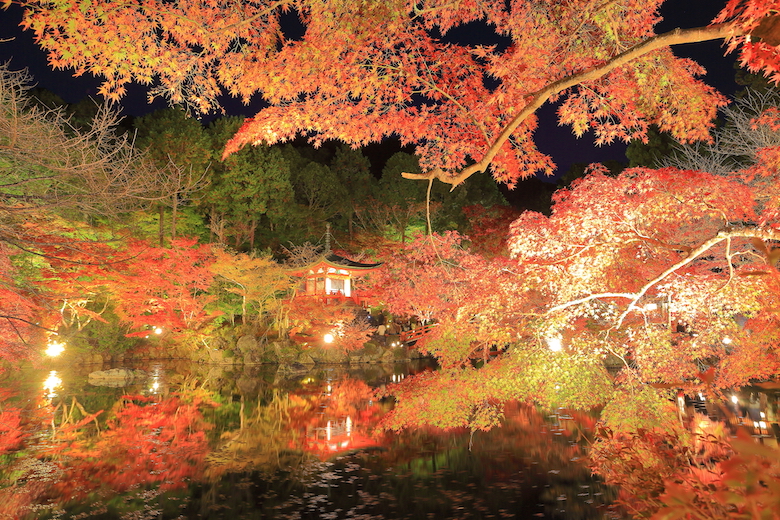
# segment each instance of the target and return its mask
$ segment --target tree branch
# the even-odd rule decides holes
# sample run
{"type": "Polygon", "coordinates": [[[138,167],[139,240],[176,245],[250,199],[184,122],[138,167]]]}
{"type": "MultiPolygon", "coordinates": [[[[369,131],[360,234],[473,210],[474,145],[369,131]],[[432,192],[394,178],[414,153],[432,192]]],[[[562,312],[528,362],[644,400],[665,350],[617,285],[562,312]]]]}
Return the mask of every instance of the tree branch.
{"type": "Polygon", "coordinates": [[[27,324],[33,327],[44,330],[48,332],[57,333],[57,331],[44,327],[38,324],[33,322],[17,316],[7,315],[0,315],[0,318],[5,319],[9,321],[9,323],[13,320],[19,321],[27,324]]]}
{"type": "Polygon", "coordinates": [[[516,116],[509,121],[480,161],[463,169],[459,172],[452,174],[439,168],[435,168],[427,172],[419,174],[403,172],[402,176],[407,179],[420,180],[437,179],[454,187],[461,183],[473,174],[485,171],[504,144],[508,141],[515,130],[553,96],[567,89],[584,82],[602,78],[615,69],[655,50],[674,45],[707,41],[742,35],[744,33],[736,23],[717,24],[699,28],[685,29],[678,28],[663,34],[657,35],[634,46],[602,65],[558,80],[530,95],[529,101],[516,116]]]}
{"type": "Polygon", "coordinates": [[[608,298],[625,298],[631,300],[619,317],[613,329],[619,329],[628,314],[637,309],[636,303],[654,286],[674,272],[692,262],[697,258],[722,241],[726,241],[730,243],[733,238],[759,238],[765,240],[780,240],[780,230],[772,228],[737,227],[729,227],[720,231],[713,237],[704,242],[694,249],[684,258],[669,267],[653,279],[644,284],[637,293],[603,293],[593,294],[554,306],[547,310],[548,314],[597,299],[608,298]]]}

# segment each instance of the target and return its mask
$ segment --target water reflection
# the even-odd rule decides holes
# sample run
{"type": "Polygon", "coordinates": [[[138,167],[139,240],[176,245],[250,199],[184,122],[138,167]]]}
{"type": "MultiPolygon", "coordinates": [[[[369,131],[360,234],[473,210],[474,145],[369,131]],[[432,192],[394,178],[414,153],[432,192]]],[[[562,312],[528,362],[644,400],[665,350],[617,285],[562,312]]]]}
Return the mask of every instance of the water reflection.
{"type": "Polygon", "coordinates": [[[65,367],[55,372],[27,370],[8,374],[1,387],[0,517],[19,518],[541,518],[602,519],[613,492],[592,478],[582,459],[595,422],[588,414],[565,413],[543,414],[531,406],[509,406],[503,426],[488,433],[450,432],[419,430],[395,434],[376,430],[377,423],[393,404],[375,398],[375,389],[408,376],[409,366],[372,366],[361,369],[334,367],[298,372],[281,371],[273,367],[249,367],[232,371],[221,367],[184,364],[159,364],[143,367],[147,377],[134,379],[123,387],[90,385],[87,375],[99,367],[65,367]]]}
{"type": "Polygon", "coordinates": [[[58,387],[62,385],[62,380],[58,377],[57,372],[53,370],[49,374],[46,380],[44,381],[43,386],[45,393],[46,398],[50,400],[57,396],[56,391],[58,387]]]}
{"type": "Polygon", "coordinates": [[[691,424],[692,431],[705,430],[708,424],[724,421],[732,434],[742,431],[755,438],[758,442],[775,447],[779,447],[780,429],[778,410],[780,403],[780,396],[777,383],[771,382],[764,382],[745,388],[738,392],[732,393],[726,402],[716,399],[708,399],[702,392],[694,396],[684,396],[683,415],[695,424],[691,424]]]}

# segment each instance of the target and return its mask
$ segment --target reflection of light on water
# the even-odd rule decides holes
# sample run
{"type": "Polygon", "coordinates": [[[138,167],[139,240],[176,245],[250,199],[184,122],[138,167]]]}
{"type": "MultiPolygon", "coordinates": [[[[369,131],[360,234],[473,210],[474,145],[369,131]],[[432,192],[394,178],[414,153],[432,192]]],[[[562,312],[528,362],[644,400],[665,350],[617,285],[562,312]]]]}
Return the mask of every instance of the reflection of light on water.
{"type": "Polygon", "coordinates": [[[50,399],[57,396],[55,391],[57,387],[61,386],[62,380],[58,376],[56,371],[51,371],[48,377],[43,384],[44,390],[47,391],[46,398],[50,399]]]}
{"type": "Polygon", "coordinates": [[[149,393],[155,394],[159,393],[165,381],[164,378],[164,374],[160,367],[161,366],[154,366],[151,375],[151,379],[152,383],[149,389],[149,393]]]}

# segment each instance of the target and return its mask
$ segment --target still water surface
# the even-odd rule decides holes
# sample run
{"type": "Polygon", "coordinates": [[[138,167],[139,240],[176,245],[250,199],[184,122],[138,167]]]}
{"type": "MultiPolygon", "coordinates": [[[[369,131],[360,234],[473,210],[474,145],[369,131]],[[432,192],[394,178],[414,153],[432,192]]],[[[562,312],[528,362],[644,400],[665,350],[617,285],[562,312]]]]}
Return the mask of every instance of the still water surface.
{"type": "Polygon", "coordinates": [[[0,518],[202,519],[439,519],[538,518],[579,520],[612,518],[608,505],[615,492],[594,479],[583,462],[595,419],[591,415],[568,412],[551,413],[520,405],[508,407],[503,427],[486,432],[416,430],[399,434],[377,431],[379,421],[393,403],[376,399],[375,390],[427,367],[405,364],[350,367],[336,366],[282,373],[274,366],[231,368],[178,363],[135,366],[147,375],[119,387],[90,385],[87,374],[107,366],[76,366],[6,372],[0,378],[0,454],[0,518]]]}

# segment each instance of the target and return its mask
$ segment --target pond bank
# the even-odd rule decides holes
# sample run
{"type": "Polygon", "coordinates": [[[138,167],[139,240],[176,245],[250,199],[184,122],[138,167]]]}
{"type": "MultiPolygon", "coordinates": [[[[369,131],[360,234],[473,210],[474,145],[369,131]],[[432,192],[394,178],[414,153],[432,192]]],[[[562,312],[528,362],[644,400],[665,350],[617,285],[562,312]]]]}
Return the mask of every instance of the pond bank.
{"type": "Polygon", "coordinates": [[[256,365],[273,364],[293,366],[299,365],[308,366],[323,364],[371,364],[405,362],[426,357],[416,349],[390,342],[386,346],[369,340],[361,349],[346,351],[336,346],[331,347],[317,346],[303,346],[288,339],[271,339],[250,334],[245,334],[235,337],[217,337],[195,346],[162,342],[155,344],[149,343],[122,353],[90,352],[74,353],[67,357],[67,363],[83,365],[121,363],[125,362],[149,360],[182,359],[204,364],[233,365],[256,365]]]}

